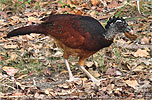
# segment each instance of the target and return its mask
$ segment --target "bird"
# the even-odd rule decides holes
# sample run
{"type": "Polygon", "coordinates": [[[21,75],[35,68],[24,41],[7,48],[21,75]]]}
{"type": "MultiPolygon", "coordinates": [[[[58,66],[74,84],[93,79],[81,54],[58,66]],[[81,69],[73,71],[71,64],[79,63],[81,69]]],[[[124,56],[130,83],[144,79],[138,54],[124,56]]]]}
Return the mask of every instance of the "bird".
{"type": "Polygon", "coordinates": [[[81,70],[90,78],[92,82],[98,85],[100,84],[100,80],[95,78],[95,77],[88,72],[85,68],[85,63],[86,59],[105,47],[108,47],[113,43],[114,37],[118,34],[132,33],[133,32],[131,27],[130,27],[126,21],[126,20],[121,17],[116,17],[114,16],[109,18],[109,19],[105,27],[102,26],[99,21],[92,17],[88,16],[77,15],[71,14],[56,14],[52,15],[49,15],[42,23],[34,25],[25,26],[14,30],[10,32],[6,35],[5,39],[16,36],[29,34],[34,33],[39,34],[43,34],[50,37],[54,39],[58,46],[63,49],[63,58],[69,74],[69,78],[68,81],[73,82],[71,81],[76,81],[79,79],[74,77],[71,71],[68,61],[69,56],[72,56],[79,57],[78,65],[81,70]]]}

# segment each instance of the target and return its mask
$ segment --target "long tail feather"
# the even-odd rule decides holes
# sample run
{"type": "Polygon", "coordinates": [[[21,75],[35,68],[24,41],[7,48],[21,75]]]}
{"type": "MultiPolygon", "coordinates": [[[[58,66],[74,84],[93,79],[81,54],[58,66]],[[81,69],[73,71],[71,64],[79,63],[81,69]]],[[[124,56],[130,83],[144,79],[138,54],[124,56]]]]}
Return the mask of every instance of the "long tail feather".
{"type": "Polygon", "coordinates": [[[20,35],[24,35],[32,33],[40,33],[45,34],[44,30],[43,32],[44,29],[39,25],[29,25],[31,26],[27,26],[16,29],[8,33],[6,37],[3,38],[8,38],[20,35]]]}

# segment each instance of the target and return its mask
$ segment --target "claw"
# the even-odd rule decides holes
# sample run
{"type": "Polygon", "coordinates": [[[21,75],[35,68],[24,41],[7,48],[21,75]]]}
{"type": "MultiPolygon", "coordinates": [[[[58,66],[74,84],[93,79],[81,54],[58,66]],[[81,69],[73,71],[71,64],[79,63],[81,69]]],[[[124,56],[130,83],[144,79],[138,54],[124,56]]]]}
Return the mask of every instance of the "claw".
{"type": "Polygon", "coordinates": [[[92,80],[93,84],[97,86],[100,86],[101,82],[101,80],[93,79],[92,80]]]}
{"type": "Polygon", "coordinates": [[[102,81],[107,79],[100,79],[98,80],[94,78],[95,79],[92,79],[93,84],[97,86],[100,86],[101,82],[102,81]]]}
{"type": "Polygon", "coordinates": [[[73,77],[68,80],[65,81],[67,82],[75,82],[80,81],[80,78],[75,78],[73,77]]]}

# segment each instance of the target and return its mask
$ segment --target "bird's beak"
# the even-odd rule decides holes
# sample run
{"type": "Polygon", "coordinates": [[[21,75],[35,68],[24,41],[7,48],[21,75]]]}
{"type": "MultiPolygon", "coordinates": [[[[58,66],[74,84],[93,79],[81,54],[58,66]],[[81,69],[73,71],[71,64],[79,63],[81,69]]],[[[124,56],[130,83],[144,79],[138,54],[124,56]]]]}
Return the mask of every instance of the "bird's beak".
{"type": "Polygon", "coordinates": [[[133,30],[128,26],[127,30],[124,32],[126,33],[124,33],[127,38],[135,40],[138,36],[133,34],[133,30]]]}

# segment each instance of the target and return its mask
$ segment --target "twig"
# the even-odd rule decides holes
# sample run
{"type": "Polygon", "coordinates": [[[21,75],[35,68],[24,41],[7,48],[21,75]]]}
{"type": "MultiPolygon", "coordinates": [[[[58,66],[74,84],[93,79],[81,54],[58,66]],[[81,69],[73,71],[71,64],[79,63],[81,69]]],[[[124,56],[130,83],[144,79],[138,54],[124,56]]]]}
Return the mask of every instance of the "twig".
{"type": "Polygon", "coordinates": [[[148,45],[134,44],[129,44],[117,42],[118,43],[114,43],[119,47],[121,47],[129,49],[139,49],[150,48],[148,49],[152,50],[152,45],[148,45]]]}
{"type": "Polygon", "coordinates": [[[17,90],[15,88],[11,86],[6,84],[2,84],[2,85],[13,89],[13,90],[17,90]]]}

